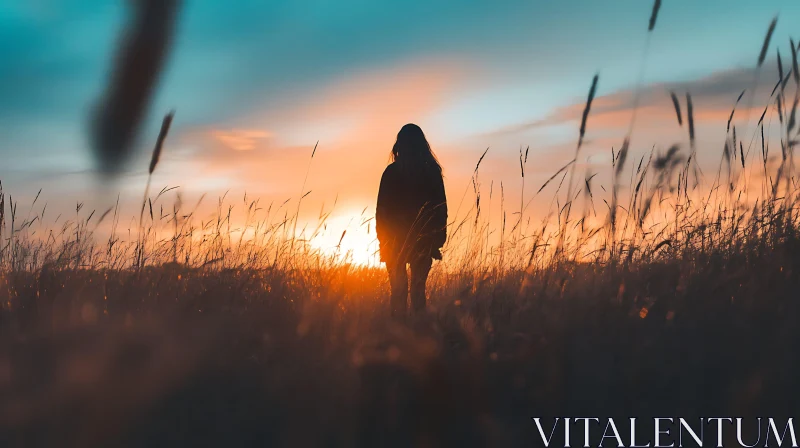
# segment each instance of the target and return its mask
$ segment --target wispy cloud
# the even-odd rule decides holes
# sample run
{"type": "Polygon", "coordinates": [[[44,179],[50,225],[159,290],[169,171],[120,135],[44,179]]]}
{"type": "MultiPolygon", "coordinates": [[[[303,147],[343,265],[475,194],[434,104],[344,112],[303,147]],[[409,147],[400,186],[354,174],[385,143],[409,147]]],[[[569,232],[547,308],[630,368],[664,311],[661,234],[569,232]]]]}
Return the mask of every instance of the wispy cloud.
{"type": "MultiPolygon", "coordinates": [[[[677,124],[669,92],[676,92],[681,99],[686,93],[690,93],[694,99],[695,109],[695,118],[704,121],[712,121],[727,120],[737,98],[744,89],[751,89],[756,79],[755,69],[737,68],[716,73],[696,80],[650,84],[641,89],[639,104],[639,115],[650,121],[656,121],[662,126],[672,122],[677,124]]],[[[631,87],[600,96],[593,103],[590,119],[590,126],[594,129],[603,130],[628,126],[633,112],[635,94],[631,87]]],[[[571,122],[579,121],[584,106],[583,102],[577,102],[556,109],[542,118],[526,122],[514,124],[494,131],[489,135],[500,136],[524,132],[571,122]]],[[[778,77],[774,64],[767,63],[759,77],[760,81],[752,107],[763,109],[778,77]]],[[[746,107],[742,103],[740,111],[746,107]]]]}
{"type": "Polygon", "coordinates": [[[263,141],[269,138],[272,134],[266,131],[261,130],[241,129],[233,129],[229,130],[217,129],[213,129],[209,131],[210,137],[225,146],[236,151],[251,151],[260,146],[263,141]]]}
{"type": "MultiPolygon", "coordinates": [[[[406,122],[417,122],[425,129],[427,116],[450,97],[458,83],[464,68],[457,62],[423,60],[365,73],[331,84],[307,97],[298,97],[296,102],[284,104],[278,112],[267,110],[239,120],[251,124],[264,123],[263,127],[199,128],[189,129],[175,136],[176,153],[164,163],[163,177],[185,186],[194,178],[227,178],[226,187],[245,189],[279,199],[297,196],[305,172],[309,167],[311,149],[319,139],[319,147],[312,162],[307,188],[313,192],[307,199],[308,204],[331,202],[338,194],[342,201],[371,204],[397,132],[406,122]]],[[[431,135],[433,144],[437,144],[436,135],[431,135]]]]}

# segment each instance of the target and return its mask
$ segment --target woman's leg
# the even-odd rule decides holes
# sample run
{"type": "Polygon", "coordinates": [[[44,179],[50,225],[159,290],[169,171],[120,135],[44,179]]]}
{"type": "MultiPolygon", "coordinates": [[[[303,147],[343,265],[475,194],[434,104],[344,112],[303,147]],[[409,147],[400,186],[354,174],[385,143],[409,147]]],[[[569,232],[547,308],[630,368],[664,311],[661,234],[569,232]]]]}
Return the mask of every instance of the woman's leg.
{"type": "Polygon", "coordinates": [[[420,312],[424,310],[426,306],[426,283],[432,264],[432,259],[429,255],[415,259],[411,264],[411,306],[414,312],[420,312]]]}
{"type": "Polygon", "coordinates": [[[408,276],[405,263],[387,262],[386,263],[391,289],[391,300],[390,298],[391,314],[394,317],[401,317],[406,315],[408,304],[408,295],[409,289],[408,280],[408,276]]]}

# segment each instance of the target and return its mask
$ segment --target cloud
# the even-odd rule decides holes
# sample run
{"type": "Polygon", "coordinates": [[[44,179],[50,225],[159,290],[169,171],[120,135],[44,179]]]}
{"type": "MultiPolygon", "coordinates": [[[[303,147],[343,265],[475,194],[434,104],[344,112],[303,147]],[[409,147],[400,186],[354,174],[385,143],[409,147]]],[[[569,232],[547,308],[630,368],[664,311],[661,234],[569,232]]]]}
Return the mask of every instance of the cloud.
{"type": "MultiPolygon", "coordinates": [[[[667,122],[678,123],[669,92],[675,92],[681,103],[681,112],[686,122],[686,92],[691,95],[694,108],[694,117],[696,121],[707,122],[717,122],[728,119],[737,97],[745,90],[751,90],[756,80],[760,79],[750,113],[762,113],[768,97],[779,77],[774,63],[766,63],[757,78],[755,68],[739,68],[718,72],[696,80],[656,83],[645,86],[639,92],[637,115],[637,121],[643,117],[662,126],[667,122]]],[[[604,130],[623,128],[627,130],[637,100],[634,88],[628,88],[599,96],[593,102],[589,122],[589,128],[604,130]]],[[[501,128],[489,134],[499,136],[520,133],[570,122],[579,122],[586,104],[582,101],[558,108],[542,118],[501,128]]],[[[746,92],[737,109],[740,113],[745,111],[751,92],[746,92]]]]}
{"type": "MultiPolygon", "coordinates": [[[[304,202],[317,212],[323,200],[331,204],[338,195],[340,203],[371,204],[397,132],[406,123],[414,121],[426,129],[426,118],[456,91],[465,68],[460,61],[422,60],[372,71],[335,82],[284,104],[274,105],[263,111],[240,119],[242,126],[235,124],[228,128],[216,127],[195,127],[175,135],[171,158],[165,159],[161,179],[184,186],[195,185],[198,190],[208,191],[208,184],[197,184],[197,179],[224,179],[225,188],[245,189],[249,192],[278,200],[299,196],[305,173],[309,171],[306,189],[313,191],[304,202]],[[311,161],[312,150],[318,139],[319,147],[311,161]]],[[[442,147],[433,135],[432,142],[438,149],[442,147]]]]}
{"type": "Polygon", "coordinates": [[[225,146],[236,151],[251,151],[260,146],[263,141],[269,138],[272,134],[266,131],[260,130],[236,129],[227,130],[217,129],[213,129],[209,131],[210,137],[225,146]]]}

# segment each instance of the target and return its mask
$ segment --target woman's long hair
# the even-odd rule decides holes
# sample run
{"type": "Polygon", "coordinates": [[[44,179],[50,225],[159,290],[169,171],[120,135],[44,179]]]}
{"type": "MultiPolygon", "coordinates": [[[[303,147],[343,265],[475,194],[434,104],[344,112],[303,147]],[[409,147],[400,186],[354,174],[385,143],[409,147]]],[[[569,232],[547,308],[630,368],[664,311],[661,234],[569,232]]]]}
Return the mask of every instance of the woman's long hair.
{"type": "Polygon", "coordinates": [[[392,150],[392,160],[400,165],[402,170],[410,174],[417,173],[432,176],[442,176],[442,169],[437,158],[433,152],[421,128],[414,124],[406,124],[399,132],[395,143],[392,150]]]}

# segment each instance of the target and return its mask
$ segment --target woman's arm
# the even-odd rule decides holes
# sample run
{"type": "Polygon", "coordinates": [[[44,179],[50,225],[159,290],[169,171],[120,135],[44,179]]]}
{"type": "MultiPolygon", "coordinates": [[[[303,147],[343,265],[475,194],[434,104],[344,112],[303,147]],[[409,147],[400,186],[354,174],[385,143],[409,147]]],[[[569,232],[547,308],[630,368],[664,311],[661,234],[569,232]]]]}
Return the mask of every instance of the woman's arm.
{"type": "Polygon", "coordinates": [[[376,232],[379,242],[387,242],[390,234],[391,211],[392,193],[392,183],[390,171],[388,167],[384,171],[381,178],[378,195],[376,209],[375,220],[376,232]]]}
{"type": "Polygon", "coordinates": [[[436,204],[434,212],[433,222],[435,226],[436,232],[434,236],[434,243],[439,248],[443,246],[447,239],[447,226],[448,212],[446,196],[444,185],[443,178],[439,175],[434,194],[434,204],[436,204]]]}

